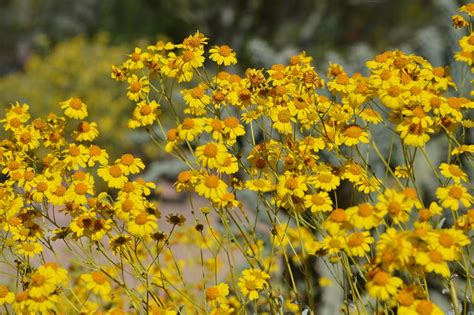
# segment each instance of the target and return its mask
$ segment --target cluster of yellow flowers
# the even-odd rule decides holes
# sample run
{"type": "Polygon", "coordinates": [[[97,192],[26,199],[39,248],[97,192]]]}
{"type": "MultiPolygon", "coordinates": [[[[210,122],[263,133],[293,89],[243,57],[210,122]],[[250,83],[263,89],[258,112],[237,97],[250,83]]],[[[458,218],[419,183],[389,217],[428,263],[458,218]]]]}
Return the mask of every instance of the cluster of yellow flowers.
{"type": "MultiPolygon", "coordinates": [[[[474,297],[472,260],[474,221],[472,187],[469,183],[474,145],[466,144],[467,134],[474,124],[467,115],[474,103],[466,96],[456,94],[456,86],[446,68],[432,66],[425,58],[396,51],[384,52],[366,63],[371,75],[347,74],[340,65],[330,64],[326,83],[311,64],[312,58],[303,52],[291,58],[287,65],[277,64],[268,69],[246,69],[244,77],[220,69],[237,63],[235,52],[227,45],[207,47],[208,39],[199,31],[177,44],[160,41],[144,50],[136,47],[123,64],[112,67],[112,78],[128,83],[127,96],[135,104],[128,124],[130,128],[145,127],[154,142],[189,168],[177,175],[175,190],[189,194],[191,213],[168,214],[163,223],[154,183],[138,177],[146,167],[140,158],[128,153],[114,159],[95,142],[98,136],[97,123],[88,120],[88,106],[77,96],[59,103],[64,114],[31,119],[28,104],[12,104],[0,121],[9,136],[0,141],[0,169],[4,179],[0,185],[0,238],[2,245],[1,263],[17,272],[0,284],[0,302],[7,312],[58,314],[86,313],[101,314],[225,314],[302,312],[316,309],[318,293],[332,281],[316,274],[315,261],[324,263],[343,292],[341,311],[353,314],[444,314],[439,305],[433,302],[430,292],[447,290],[454,314],[466,314],[474,297]],[[403,164],[397,166],[392,151],[386,157],[377,144],[381,129],[401,146],[403,164]],[[414,170],[415,160],[425,163],[438,187],[431,192],[419,185],[414,170]],[[434,138],[447,144],[447,159],[435,166],[426,150],[426,144],[434,138]],[[215,75],[209,74],[204,65],[206,51],[218,70],[215,75]],[[381,173],[370,166],[372,155],[385,167],[381,173]],[[161,121],[161,111],[171,112],[175,122],[161,121]],[[196,211],[193,201],[198,197],[207,204],[196,211]],[[179,83],[187,84],[178,100],[175,90],[179,83]],[[184,102],[183,114],[176,109],[184,102]]],[[[462,50],[454,58],[472,67],[473,32],[459,40],[462,50]]],[[[462,15],[455,15],[452,24],[470,32],[472,24],[462,15]]],[[[460,14],[474,16],[474,3],[461,7],[460,14]]]]}

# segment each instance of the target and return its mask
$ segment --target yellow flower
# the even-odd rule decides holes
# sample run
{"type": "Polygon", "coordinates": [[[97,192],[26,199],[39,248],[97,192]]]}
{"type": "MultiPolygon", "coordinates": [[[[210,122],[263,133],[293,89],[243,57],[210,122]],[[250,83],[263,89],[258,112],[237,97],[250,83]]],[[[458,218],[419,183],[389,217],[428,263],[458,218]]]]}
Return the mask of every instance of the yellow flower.
{"type": "Polygon", "coordinates": [[[204,126],[205,120],[197,118],[185,118],[179,126],[178,125],[177,131],[178,135],[181,140],[189,141],[193,141],[195,138],[197,136],[204,131],[204,126]]]}
{"type": "Polygon", "coordinates": [[[214,61],[219,65],[223,65],[227,66],[232,65],[237,63],[237,60],[236,55],[230,47],[226,45],[221,45],[223,46],[213,46],[209,51],[210,55],[210,59],[214,61]]]}
{"type": "Polygon", "coordinates": [[[15,299],[15,295],[14,293],[9,291],[9,290],[6,286],[2,285],[0,285],[0,305],[2,305],[6,303],[8,304],[12,304],[15,299]]]}
{"type": "Polygon", "coordinates": [[[400,222],[407,222],[409,219],[409,214],[412,209],[412,204],[406,197],[403,193],[400,193],[392,189],[388,189],[383,193],[378,196],[379,201],[376,206],[378,210],[389,214],[393,220],[394,223],[396,224],[400,222]]]}
{"type": "Polygon", "coordinates": [[[450,208],[452,210],[458,210],[461,202],[465,207],[470,207],[473,201],[473,197],[468,193],[466,188],[458,183],[453,185],[444,187],[438,187],[436,190],[436,196],[440,201],[442,206],[446,208],[450,208]]]}
{"type": "Polygon", "coordinates": [[[240,279],[239,277],[238,284],[239,288],[243,295],[251,301],[257,300],[259,296],[259,292],[264,289],[264,287],[268,285],[267,279],[270,277],[266,272],[255,269],[247,269],[242,272],[240,279]]]}
{"type": "Polygon", "coordinates": [[[439,167],[442,175],[443,175],[447,178],[451,178],[457,184],[458,184],[462,181],[467,182],[468,178],[466,174],[458,165],[452,164],[442,163],[439,167]]]}
{"type": "Polygon", "coordinates": [[[270,180],[262,178],[257,178],[259,179],[249,180],[245,182],[245,187],[250,190],[259,192],[263,193],[271,191],[275,189],[275,186],[270,180]]]}
{"type": "Polygon", "coordinates": [[[218,285],[210,287],[206,290],[206,299],[210,304],[211,305],[215,305],[217,301],[218,302],[221,303],[225,303],[226,299],[226,297],[229,293],[229,286],[225,283],[219,283],[218,285]]]}
{"type": "Polygon", "coordinates": [[[221,166],[224,162],[228,155],[226,147],[221,144],[210,142],[209,143],[197,147],[195,152],[197,157],[198,162],[204,167],[211,168],[217,168],[221,166]]]}
{"type": "Polygon", "coordinates": [[[96,139],[98,137],[99,133],[97,129],[97,123],[93,122],[90,123],[85,121],[81,121],[78,125],[76,129],[73,134],[73,138],[77,141],[92,141],[96,139]]]}
{"type": "Polygon", "coordinates": [[[393,276],[386,272],[382,271],[376,271],[372,276],[366,284],[366,288],[369,294],[373,296],[382,300],[387,300],[392,297],[396,294],[398,289],[403,283],[401,279],[393,276]]]}
{"type": "Polygon", "coordinates": [[[450,261],[458,259],[460,255],[462,247],[470,244],[470,240],[462,231],[451,228],[452,229],[447,229],[435,230],[429,234],[428,239],[429,248],[433,250],[440,252],[445,260],[450,261]]]}
{"type": "Polygon", "coordinates": [[[273,109],[272,108],[271,114],[270,116],[273,122],[273,128],[274,128],[279,132],[286,135],[294,133],[293,132],[292,122],[295,122],[295,117],[294,119],[293,115],[288,108],[281,106],[279,106],[273,109]]]}
{"type": "Polygon", "coordinates": [[[103,180],[107,182],[108,186],[112,188],[118,188],[118,189],[122,188],[125,183],[126,183],[128,179],[125,175],[123,171],[121,166],[117,164],[112,165],[108,166],[103,166],[98,169],[97,173],[103,180]]]}
{"type": "Polygon", "coordinates": [[[450,271],[447,262],[440,251],[435,250],[431,250],[427,252],[421,251],[417,252],[416,257],[415,255],[416,262],[420,265],[424,267],[425,271],[437,273],[446,278],[450,278],[450,271]]]}
{"type": "Polygon", "coordinates": [[[383,216],[384,216],[386,212],[378,209],[374,207],[368,203],[363,203],[356,206],[347,208],[346,212],[349,218],[349,222],[355,227],[359,229],[365,229],[369,230],[381,224],[383,220],[383,216]]]}
{"type": "Polygon", "coordinates": [[[133,74],[132,76],[128,78],[128,81],[129,85],[127,95],[130,100],[137,102],[146,98],[146,97],[150,91],[149,82],[148,78],[146,76],[139,78],[135,75],[133,74]]]}
{"type": "Polygon", "coordinates": [[[314,213],[319,212],[325,212],[332,211],[333,209],[333,203],[327,192],[323,191],[319,192],[317,192],[313,194],[305,196],[305,207],[310,209],[310,211],[314,213]]]}
{"type": "Polygon", "coordinates": [[[154,99],[150,102],[145,100],[141,100],[134,109],[132,116],[128,123],[128,128],[135,128],[152,125],[156,121],[158,116],[160,113],[160,106],[154,99]]]}
{"type": "Polygon", "coordinates": [[[64,113],[67,117],[75,119],[82,119],[86,118],[88,114],[87,110],[87,106],[83,103],[81,99],[74,97],[60,103],[61,108],[64,109],[64,113]]]}
{"type": "Polygon", "coordinates": [[[89,167],[93,167],[98,162],[101,166],[109,164],[108,163],[108,158],[109,158],[108,154],[105,149],[103,149],[97,145],[90,145],[87,152],[86,153],[88,156],[87,160],[87,164],[89,167]]]}
{"type": "Polygon", "coordinates": [[[21,255],[25,255],[29,257],[33,257],[42,252],[43,250],[43,246],[38,242],[31,241],[27,241],[17,245],[15,251],[16,253],[21,255]]]}
{"type": "Polygon", "coordinates": [[[369,142],[368,133],[361,128],[360,126],[356,125],[349,125],[344,129],[343,134],[343,143],[348,146],[351,146],[356,145],[360,143],[367,143],[369,142]]]}
{"type": "Polygon", "coordinates": [[[306,184],[306,180],[305,176],[301,175],[297,175],[287,171],[285,174],[278,177],[278,183],[276,189],[279,198],[283,199],[288,196],[295,196],[300,198],[304,197],[305,192],[308,188],[306,184]]]}
{"type": "Polygon", "coordinates": [[[111,292],[111,286],[109,281],[104,273],[100,271],[94,271],[89,274],[83,274],[81,277],[82,280],[85,281],[85,288],[95,294],[107,300],[108,300],[111,292]]]}
{"type": "Polygon", "coordinates": [[[348,255],[353,256],[364,257],[370,250],[370,244],[374,243],[374,238],[370,236],[370,234],[367,230],[362,232],[355,232],[347,236],[345,242],[347,250],[348,255]]]}
{"type": "Polygon", "coordinates": [[[145,212],[140,212],[130,220],[127,224],[127,230],[133,235],[141,237],[146,237],[150,235],[158,229],[157,219],[154,215],[148,214],[145,212]]]}
{"type": "Polygon", "coordinates": [[[331,171],[327,170],[325,171],[321,171],[314,175],[311,175],[308,180],[310,184],[314,186],[316,188],[321,189],[327,191],[335,190],[340,184],[340,178],[332,173],[331,171]]]}
{"type": "Polygon", "coordinates": [[[121,169],[123,174],[127,176],[127,175],[132,174],[136,174],[138,173],[145,168],[143,161],[139,158],[134,157],[132,154],[123,154],[120,158],[115,161],[115,164],[119,166],[121,169]]]}
{"type": "Polygon", "coordinates": [[[213,201],[218,201],[227,191],[227,186],[220,178],[215,175],[210,174],[206,174],[200,178],[195,188],[195,190],[199,195],[212,200],[213,201]]]}
{"type": "Polygon", "coordinates": [[[397,311],[397,315],[412,315],[410,314],[417,315],[441,315],[445,314],[439,307],[430,301],[428,300],[416,300],[409,306],[400,306],[397,311]]]}

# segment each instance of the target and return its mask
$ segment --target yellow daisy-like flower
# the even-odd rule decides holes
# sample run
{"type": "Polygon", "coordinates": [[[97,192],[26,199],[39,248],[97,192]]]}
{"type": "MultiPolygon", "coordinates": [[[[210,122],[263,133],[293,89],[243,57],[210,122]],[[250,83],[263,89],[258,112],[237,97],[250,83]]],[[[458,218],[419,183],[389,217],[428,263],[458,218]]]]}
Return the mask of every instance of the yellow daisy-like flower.
{"type": "Polygon", "coordinates": [[[444,315],[445,313],[436,305],[430,301],[428,300],[415,300],[409,307],[405,306],[400,306],[397,311],[397,315],[444,315]]]}
{"type": "Polygon", "coordinates": [[[323,171],[317,173],[317,174],[309,176],[308,182],[316,188],[321,189],[327,191],[335,190],[340,184],[340,178],[332,173],[332,172],[328,170],[329,171],[323,171]]]}
{"type": "Polygon", "coordinates": [[[386,212],[378,209],[368,203],[363,203],[356,206],[347,208],[346,212],[349,218],[349,222],[355,227],[359,229],[365,229],[369,230],[381,224],[384,216],[386,212]]]}
{"type": "Polygon", "coordinates": [[[344,130],[342,135],[343,139],[344,140],[342,140],[345,145],[350,146],[356,145],[360,143],[368,143],[369,141],[368,134],[364,129],[357,125],[348,125],[344,130]]]}
{"type": "Polygon", "coordinates": [[[157,220],[156,216],[149,214],[145,212],[140,212],[130,220],[127,224],[127,230],[133,235],[141,237],[145,237],[155,232],[158,227],[157,220]]]}
{"type": "Polygon", "coordinates": [[[278,196],[282,199],[288,196],[295,196],[300,198],[304,197],[305,192],[308,188],[306,184],[306,180],[305,176],[301,175],[297,175],[287,171],[285,174],[278,177],[278,183],[276,189],[278,196]]]}
{"type": "Polygon", "coordinates": [[[412,209],[412,203],[408,200],[404,194],[392,189],[387,189],[384,193],[378,196],[379,201],[376,206],[378,210],[388,213],[396,224],[400,222],[407,222],[409,219],[409,214],[412,209]]]}
{"type": "Polygon", "coordinates": [[[451,178],[457,184],[458,184],[462,181],[466,182],[468,179],[467,175],[458,165],[452,164],[442,163],[439,167],[441,174],[447,178],[451,178]]]}
{"type": "Polygon", "coordinates": [[[259,192],[263,193],[271,191],[275,189],[275,186],[270,180],[262,178],[257,178],[259,179],[249,180],[245,182],[245,187],[250,190],[259,192]]]}
{"type": "Polygon", "coordinates": [[[319,192],[317,192],[313,194],[305,196],[305,207],[310,209],[310,211],[314,213],[319,212],[328,212],[333,210],[333,203],[327,192],[323,191],[319,192]]]}
{"type": "Polygon", "coordinates": [[[259,296],[259,292],[264,289],[264,287],[268,285],[267,279],[270,278],[268,274],[262,271],[254,269],[247,269],[242,272],[242,276],[239,279],[238,284],[239,288],[243,295],[247,297],[250,301],[257,300],[259,296]]]}
{"type": "Polygon", "coordinates": [[[229,286],[225,283],[219,283],[218,285],[210,287],[206,290],[206,299],[210,304],[211,306],[216,304],[217,302],[221,303],[225,303],[226,299],[226,297],[229,293],[229,286]]]}
{"type": "Polygon", "coordinates": [[[447,262],[440,251],[436,250],[431,250],[427,252],[422,251],[418,252],[415,257],[417,264],[422,265],[427,272],[433,272],[441,275],[446,278],[450,278],[450,271],[447,262]]]}
{"type": "Polygon", "coordinates": [[[123,154],[120,158],[115,161],[116,165],[118,165],[121,169],[124,175],[135,174],[139,173],[139,172],[145,168],[145,166],[143,162],[140,158],[135,157],[131,154],[123,154]]]}
{"type": "Polygon", "coordinates": [[[448,261],[450,261],[458,259],[461,251],[462,247],[470,244],[470,240],[462,231],[451,228],[449,229],[435,230],[429,234],[428,239],[428,245],[430,249],[435,250],[442,254],[443,258],[448,261]]]}
{"type": "Polygon", "coordinates": [[[15,251],[17,254],[24,255],[29,257],[33,257],[37,255],[43,251],[43,247],[39,242],[27,241],[29,242],[24,242],[16,246],[15,251]]]}
{"type": "Polygon", "coordinates": [[[366,284],[366,288],[369,294],[373,296],[382,300],[387,300],[396,294],[398,289],[403,283],[402,279],[395,277],[388,273],[383,271],[377,271],[370,279],[366,284]]]}
{"type": "Polygon", "coordinates": [[[85,288],[95,294],[98,295],[107,300],[109,299],[109,295],[111,292],[111,286],[109,281],[104,273],[100,271],[95,271],[89,274],[83,274],[81,277],[82,280],[85,281],[85,288]]]}
{"type": "Polygon", "coordinates": [[[442,207],[449,208],[455,211],[459,209],[460,203],[466,207],[470,207],[473,201],[473,197],[469,194],[464,186],[457,184],[453,185],[444,187],[438,187],[436,190],[436,195],[440,202],[442,207]]]}
{"type": "Polygon", "coordinates": [[[112,188],[118,188],[118,189],[122,188],[124,184],[128,181],[128,179],[125,175],[122,169],[118,164],[108,166],[104,166],[98,169],[97,173],[103,180],[107,182],[108,186],[112,188]]]}
{"type": "Polygon", "coordinates": [[[230,47],[226,45],[221,45],[223,46],[213,46],[209,51],[210,55],[210,59],[214,61],[219,65],[223,65],[227,66],[232,65],[237,63],[237,60],[236,55],[230,47]]]}
{"type": "Polygon", "coordinates": [[[150,92],[149,81],[147,77],[146,76],[139,78],[135,75],[132,75],[128,80],[129,85],[127,95],[129,99],[136,102],[140,100],[145,99],[149,92],[150,92]]]}
{"type": "Polygon", "coordinates": [[[202,176],[199,181],[195,188],[195,190],[199,195],[217,202],[227,191],[227,185],[220,178],[215,175],[209,174],[205,174],[207,175],[202,176]]]}
{"type": "Polygon", "coordinates": [[[0,305],[7,304],[12,304],[15,299],[15,294],[9,290],[6,286],[2,285],[0,285],[0,305]]]}
{"type": "Polygon", "coordinates": [[[86,104],[84,104],[80,98],[74,97],[62,102],[60,102],[60,106],[63,110],[64,108],[64,113],[67,117],[75,119],[83,119],[87,117],[88,113],[86,104]]]}
{"type": "Polygon", "coordinates": [[[132,118],[129,120],[128,125],[129,128],[135,128],[152,125],[156,120],[160,112],[159,107],[160,109],[160,105],[154,99],[150,102],[146,101],[147,100],[143,100],[139,102],[132,113],[132,118]]]}
{"type": "Polygon", "coordinates": [[[185,118],[179,126],[178,125],[177,132],[180,140],[194,141],[195,137],[202,133],[204,130],[204,126],[205,120],[197,118],[185,118]]]}
{"type": "Polygon", "coordinates": [[[226,147],[221,144],[211,142],[204,145],[198,146],[196,149],[196,154],[198,162],[204,167],[213,168],[217,168],[222,165],[223,165],[224,161],[227,157],[228,153],[226,147]]]}
{"type": "Polygon", "coordinates": [[[73,138],[77,141],[92,141],[98,137],[99,133],[97,127],[97,123],[93,122],[90,123],[86,121],[81,121],[78,125],[76,129],[73,133],[73,138]]]}
{"type": "Polygon", "coordinates": [[[374,238],[370,236],[370,232],[366,231],[361,232],[355,232],[347,236],[345,241],[347,254],[351,256],[364,257],[366,253],[370,251],[370,244],[374,243],[374,238]]]}
{"type": "Polygon", "coordinates": [[[273,109],[270,116],[273,122],[273,128],[274,128],[279,132],[286,135],[294,133],[293,132],[293,130],[292,123],[296,121],[293,115],[288,108],[280,106],[277,106],[279,107],[273,109]]]}

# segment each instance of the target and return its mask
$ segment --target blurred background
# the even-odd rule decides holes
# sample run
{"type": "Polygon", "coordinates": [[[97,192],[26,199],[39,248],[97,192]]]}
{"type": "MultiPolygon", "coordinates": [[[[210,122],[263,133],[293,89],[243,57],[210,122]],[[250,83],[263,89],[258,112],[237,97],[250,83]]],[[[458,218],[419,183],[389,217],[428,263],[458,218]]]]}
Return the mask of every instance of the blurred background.
{"type": "Polygon", "coordinates": [[[450,16],[456,12],[461,1],[449,0],[303,0],[298,1],[252,0],[178,0],[174,1],[136,0],[0,0],[0,103],[4,106],[16,101],[25,102],[31,106],[33,114],[42,114],[57,110],[59,101],[75,96],[83,98],[89,107],[92,120],[97,120],[101,134],[100,138],[106,148],[118,152],[136,150],[147,151],[146,147],[137,148],[143,137],[138,133],[131,133],[125,127],[131,106],[124,93],[124,87],[110,80],[110,66],[121,62],[136,45],[144,45],[162,38],[179,42],[187,35],[199,30],[210,38],[210,44],[229,44],[237,53],[239,62],[237,71],[252,67],[267,67],[274,63],[286,63],[289,56],[304,50],[313,57],[318,71],[324,74],[330,61],[342,64],[348,72],[364,71],[364,62],[382,51],[397,48],[409,53],[417,53],[427,58],[435,65],[451,64],[452,47],[457,47],[458,33],[451,27],[450,16]]]}

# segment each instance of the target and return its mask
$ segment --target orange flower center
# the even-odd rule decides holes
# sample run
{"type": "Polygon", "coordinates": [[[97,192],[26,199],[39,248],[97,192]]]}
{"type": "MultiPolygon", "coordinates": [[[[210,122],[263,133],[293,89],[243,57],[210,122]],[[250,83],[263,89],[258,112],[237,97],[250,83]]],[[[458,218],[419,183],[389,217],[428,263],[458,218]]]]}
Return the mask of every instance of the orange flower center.
{"type": "Polygon", "coordinates": [[[204,91],[203,89],[199,87],[196,87],[192,89],[190,93],[192,98],[197,99],[201,99],[204,95],[204,91]]]}
{"type": "Polygon", "coordinates": [[[82,101],[78,98],[72,98],[70,102],[70,107],[76,110],[78,110],[82,108],[82,101]]]}
{"type": "Polygon", "coordinates": [[[8,224],[14,227],[19,226],[22,222],[23,221],[19,218],[15,216],[12,216],[8,218],[7,221],[8,224]]]}
{"type": "Polygon", "coordinates": [[[91,130],[91,127],[89,123],[87,122],[84,121],[80,122],[78,127],[79,131],[83,133],[88,132],[91,130]]]}
{"type": "Polygon", "coordinates": [[[346,221],[347,217],[347,216],[344,210],[342,209],[335,209],[331,214],[330,216],[331,220],[338,223],[342,223],[346,221]]]}
{"type": "Polygon", "coordinates": [[[5,298],[9,292],[9,290],[6,286],[0,285],[0,299],[3,298],[5,298]]]}
{"type": "Polygon", "coordinates": [[[27,252],[32,252],[36,249],[35,248],[34,244],[30,243],[26,243],[24,244],[23,245],[23,249],[27,252]]]}
{"type": "Polygon", "coordinates": [[[337,239],[331,239],[329,243],[327,244],[332,248],[339,248],[341,244],[341,242],[337,239]]]}
{"type": "Polygon", "coordinates": [[[194,120],[189,118],[185,118],[182,123],[182,128],[188,130],[193,128],[195,124],[194,125],[194,120]]]}
{"type": "Polygon", "coordinates": [[[141,213],[137,215],[134,221],[137,225],[143,225],[147,223],[148,219],[147,215],[145,214],[147,213],[141,213]]]}
{"type": "Polygon", "coordinates": [[[224,93],[220,91],[217,91],[213,93],[213,96],[212,94],[214,100],[219,103],[220,102],[221,102],[225,99],[225,95],[224,93]]]}
{"type": "Polygon", "coordinates": [[[85,195],[87,193],[88,189],[88,185],[84,183],[78,183],[75,187],[75,193],[79,195],[85,195]]]}
{"type": "Polygon", "coordinates": [[[423,222],[429,220],[431,216],[431,214],[429,210],[425,208],[424,208],[419,211],[420,222],[421,221],[423,222]]]}
{"type": "Polygon", "coordinates": [[[20,302],[25,301],[28,299],[28,292],[23,291],[16,294],[16,302],[20,302]]]}
{"type": "Polygon", "coordinates": [[[461,187],[455,186],[453,187],[451,187],[448,194],[449,194],[450,197],[454,199],[460,199],[463,195],[463,191],[461,187]]]}
{"type": "Polygon", "coordinates": [[[27,132],[23,132],[20,136],[20,141],[25,144],[29,143],[32,139],[32,137],[31,133],[30,133],[26,131],[27,132]]]}
{"type": "Polygon", "coordinates": [[[17,169],[21,166],[20,165],[19,163],[15,161],[12,161],[8,163],[8,168],[12,171],[17,169]]]}
{"type": "Polygon", "coordinates": [[[239,126],[239,122],[237,118],[235,117],[227,117],[224,121],[225,126],[234,129],[232,128],[237,128],[239,126]]]}
{"type": "Polygon", "coordinates": [[[109,173],[112,177],[117,178],[121,176],[122,174],[122,172],[119,166],[118,165],[114,165],[109,168],[109,173]]]}
{"type": "Polygon", "coordinates": [[[140,54],[138,52],[134,52],[133,54],[132,52],[131,59],[132,61],[136,62],[140,60],[140,54]]]}
{"type": "Polygon", "coordinates": [[[91,145],[89,148],[89,154],[92,156],[100,156],[101,154],[101,150],[99,146],[95,145],[91,145]]]}
{"type": "Polygon", "coordinates": [[[317,206],[324,205],[326,202],[324,198],[317,194],[313,195],[312,194],[311,200],[312,204],[317,205],[317,206]]]}
{"type": "Polygon", "coordinates": [[[337,75],[336,79],[336,83],[340,85],[345,85],[349,84],[349,79],[347,75],[343,73],[342,73],[338,75],[337,75]]]}
{"type": "Polygon", "coordinates": [[[219,179],[218,177],[214,175],[211,175],[206,178],[204,183],[206,187],[210,188],[211,189],[217,188],[219,185],[219,179]]]}
{"type": "Polygon", "coordinates": [[[434,309],[433,305],[430,301],[426,300],[423,300],[419,302],[416,308],[416,311],[421,315],[428,315],[432,314],[433,309],[434,309]]]}
{"type": "Polygon", "coordinates": [[[333,178],[332,174],[322,173],[324,174],[320,174],[319,178],[318,178],[320,182],[325,183],[329,183],[331,182],[333,178]]]}
{"type": "Polygon", "coordinates": [[[102,272],[98,271],[95,271],[91,273],[91,276],[94,281],[95,282],[100,285],[106,284],[107,280],[105,276],[102,272]]]}
{"type": "Polygon", "coordinates": [[[460,177],[463,176],[463,171],[456,165],[451,164],[451,165],[448,166],[448,170],[452,175],[456,177],[460,177]]]}
{"type": "Polygon", "coordinates": [[[224,57],[227,57],[231,55],[232,51],[232,50],[229,46],[225,45],[219,47],[219,54],[224,57]]]}
{"type": "Polygon", "coordinates": [[[396,97],[400,95],[401,94],[401,90],[398,86],[395,86],[391,87],[387,90],[387,94],[392,97],[396,97]]]}
{"type": "Polygon", "coordinates": [[[373,280],[376,285],[380,286],[384,286],[388,284],[390,279],[390,275],[388,273],[381,271],[380,271],[374,276],[373,280]]]}
{"type": "Polygon", "coordinates": [[[372,213],[372,206],[370,204],[366,203],[359,205],[358,212],[358,214],[362,217],[367,217],[371,215],[372,213]]]}
{"type": "Polygon", "coordinates": [[[349,247],[356,247],[364,243],[364,235],[360,232],[355,232],[357,233],[353,233],[348,239],[348,243],[349,247]]]}
{"type": "Polygon", "coordinates": [[[34,179],[34,172],[32,171],[25,171],[24,176],[23,174],[25,181],[30,181],[34,179]]]}
{"type": "Polygon", "coordinates": [[[130,86],[130,91],[133,93],[137,93],[141,90],[142,86],[143,85],[139,82],[133,82],[130,86]]]}
{"type": "Polygon", "coordinates": [[[412,305],[415,300],[415,299],[412,293],[404,290],[401,290],[397,297],[399,303],[404,306],[408,306],[412,305]]]}
{"type": "Polygon", "coordinates": [[[285,184],[285,187],[291,190],[293,190],[297,188],[298,186],[298,180],[295,178],[291,178],[287,179],[287,180],[285,184]]]}
{"type": "Polygon", "coordinates": [[[443,262],[444,261],[443,257],[441,253],[435,250],[433,250],[429,252],[429,257],[431,261],[438,264],[443,262]]]}
{"type": "Polygon", "coordinates": [[[183,58],[182,56],[184,62],[186,63],[192,61],[194,57],[194,53],[192,51],[188,50],[183,54],[183,58]]]}
{"type": "Polygon", "coordinates": [[[85,172],[81,171],[77,171],[79,172],[74,173],[73,178],[75,180],[82,181],[86,179],[86,175],[85,172]]]}
{"type": "Polygon", "coordinates": [[[219,291],[217,287],[211,287],[207,289],[206,294],[206,299],[209,300],[214,300],[218,298],[219,296],[219,291]]]}
{"type": "Polygon", "coordinates": [[[167,132],[167,141],[172,141],[176,140],[177,136],[177,129],[173,128],[171,129],[167,132]]]}
{"type": "Polygon", "coordinates": [[[363,130],[361,127],[354,125],[347,127],[344,132],[344,134],[348,137],[353,138],[357,138],[361,136],[363,131],[363,130]]]}
{"type": "Polygon", "coordinates": [[[129,166],[134,164],[135,160],[134,156],[131,154],[125,154],[121,156],[121,163],[124,165],[129,166]]]}
{"type": "Polygon", "coordinates": [[[122,210],[125,212],[128,212],[133,208],[134,204],[133,200],[129,199],[127,199],[123,202],[122,206],[122,210]]]}
{"type": "Polygon", "coordinates": [[[31,277],[32,285],[38,287],[42,285],[46,282],[46,278],[43,275],[39,274],[35,274],[31,277]]]}
{"type": "Polygon", "coordinates": [[[433,74],[438,77],[442,78],[445,74],[445,71],[443,67],[437,67],[433,69],[433,74]]]}
{"type": "Polygon", "coordinates": [[[80,151],[79,147],[78,147],[74,145],[70,147],[68,151],[69,151],[69,155],[73,157],[75,157],[79,155],[80,155],[80,151]]]}
{"type": "Polygon", "coordinates": [[[218,150],[218,149],[217,145],[211,143],[206,145],[203,151],[204,155],[209,158],[214,158],[217,156],[218,150]]]}
{"type": "Polygon", "coordinates": [[[143,104],[140,108],[140,114],[144,116],[150,115],[152,112],[152,108],[151,106],[147,104],[143,104]]]}
{"type": "Polygon", "coordinates": [[[391,77],[391,72],[388,70],[383,70],[380,75],[380,78],[385,81],[389,80],[391,77]]]}
{"type": "Polygon", "coordinates": [[[397,215],[401,210],[401,205],[397,202],[393,201],[389,203],[387,207],[388,212],[392,215],[397,215]]]}
{"type": "Polygon", "coordinates": [[[470,36],[468,40],[469,45],[474,45],[474,36],[470,36]]]}
{"type": "Polygon", "coordinates": [[[187,171],[182,171],[184,172],[179,173],[178,178],[178,182],[183,183],[185,183],[191,180],[192,176],[191,172],[187,171]]]}
{"type": "Polygon", "coordinates": [[[60,197],[64,196],[66,192],[66,188],[61,185],[59,185],[58,187],[57,185],[55,192],[54,190],[54,195],[58,197],[60,197]]]}
{"type": "Polygon", "coordinates": [[[438,237],[439,242],[443,247],[448,248],[449,248],[454,245],[454,241],[453,237],[449,234],[445,232],[441,232],[443,233],[440,233],[439,238],[438,237]]]}
{"type": "Polygon", "coordinates": [[[37,185],[36,189],[37,191],[43,193],[41,192],[45,192],[48,188],[48,184],[45,182],[39,182],[37,185]]]}

